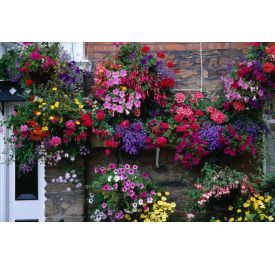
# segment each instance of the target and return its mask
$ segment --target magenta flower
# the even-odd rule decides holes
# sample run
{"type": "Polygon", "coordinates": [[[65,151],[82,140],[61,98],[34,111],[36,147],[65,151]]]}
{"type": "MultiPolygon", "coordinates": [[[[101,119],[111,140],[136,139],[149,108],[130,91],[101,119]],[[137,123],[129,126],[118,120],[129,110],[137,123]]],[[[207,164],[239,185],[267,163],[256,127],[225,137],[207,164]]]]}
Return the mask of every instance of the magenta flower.
{"type": "Polygon", "coordinates": [[[106,203],[102,203],[102,207],[104,210],[107,206],[107,204],[106,203]]]}
{"type": "Polygon", "coordinates": [[[112,163],[111,164],[110,163],[108,167],[110,171],[111,170],[112,170],[116,168],[116,164],[112,163]]]}
{"type": "Polygon", "coordinates": [[[148,195],[147,194],[144,190],[141,194],[141,197],[144,198],[148,195]]]}
{"type": "Polygon", "coordinates": [[[75,124],[73,120],[70,120],[66,122],[65,125],[68,129],[74,130],[75,128],[75,124]]]}
{"type": "Polygon", "coordinates": [[[133,175],[134,174],[134,170],[132,169],[131,168],[128,172],[128,174],[133,175]]]}
{"type": "Polygon", "coordinates": [[[129,164],[125,164],[124,167],[126,169],[130,169],[130,165],[129,164]]]}
{"type": "Polygon", "coordinates": [[[61,144],[61,138],[57,136],[53,136],[50,141],[50,144],[53,146],[57,146],[61,144]]]}

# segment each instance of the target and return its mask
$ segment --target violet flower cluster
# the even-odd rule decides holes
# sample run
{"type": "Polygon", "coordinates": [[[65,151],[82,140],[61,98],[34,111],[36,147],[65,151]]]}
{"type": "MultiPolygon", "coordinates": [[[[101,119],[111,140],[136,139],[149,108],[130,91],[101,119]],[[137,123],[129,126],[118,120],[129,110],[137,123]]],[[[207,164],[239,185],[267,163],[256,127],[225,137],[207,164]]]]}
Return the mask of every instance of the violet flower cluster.
{"type": "Polygon", "coordinates": [[[121,136],[122,142],[122,149],[127,153],[132,154],[130,155],[135,155],[141,150],[145,147],[146,140],[145,142],[145,140],[147,135],[145,131],[142,126],[142,122],[138,121],[131,124],[126,128],[119,126],[116,127],[116,134],[121,136]]]}
{"type": "Polygon", "coordinates": [[[224,126],[218,125],[214,125],[209,123],[205,123],[199,132],[199,138],[208,142],[207,149],[208,151],[212,152],[217,150],[221,148],[222,146],[220,142],[219,141],[219,134],[223,127],[224,126]]]}

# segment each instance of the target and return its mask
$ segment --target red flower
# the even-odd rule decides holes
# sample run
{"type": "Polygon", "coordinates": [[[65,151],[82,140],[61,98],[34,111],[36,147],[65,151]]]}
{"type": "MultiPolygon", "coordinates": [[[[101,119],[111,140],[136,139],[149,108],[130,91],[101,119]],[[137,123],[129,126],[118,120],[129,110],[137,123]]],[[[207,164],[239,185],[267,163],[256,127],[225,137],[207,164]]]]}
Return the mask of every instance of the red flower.
{"type": "Polygon", "coordinates": [[[174,67],[174,63],[172,61],[168,61],[166,64],[167,67],[170,68],[174,67]]]}
{"type": "Polygon", "coordinates": [[[32,85],[33,81],[31,79],[27,79],[25,82],[27,86],[28,84],[28,86],[32,85]]]}
{"type": "Polygon", "coordinates": [[[274,72],[275,68],[275,67],[272,63],[268,62],[266,62],[263,67],[263,69],[265,73],[269,73],[274,72]]]}
{"type": "Polygon", "coordinates": [[[186,132],[187,131],[187,127],[183,125],[179,126],[177,126],[176,131],[178,133],[186,132]]]}
{"type": "Polygon", "coordinates": [[[183,119],[183,115],[181,114],[177,114],[176,116],[175,114],[174,120],[178,122],[181,122],[183,119]]]}
{"type": "Polygon", "coordinates": [[[234,89],[238,89],[239,86],[237,81],[235,81],[232,85],[232,86],[234,89]]]}
{"type": "Polygon", "coordinates": [[[161,136],[162,137],[158,137],[156,140],[156,146],[161,147],[165,145],[167,143],[167,139],[165,137],[161,136]]]}
{"type": "Polygon", "coordinates": [[[271,46],[273,47],[266,47],[266,52],[269,54],[275,55],[275,46],[271,46]]]}
{"type": "Polygon", "coordinates": [[[163,52],[159,52],[158,54],[157,52],[157,57],[163,59],[165,58],[165,54],[163,52]]]}
{"type": "Polygon", "coordinates": [[[233,103],[233,107],[235,111],[244,111],[245,109],[245,104],[242,102],[238,101],[234,101],[233,103]]]}
{"type": "Polygon", "coordinates": [[[159,127],[155,126],[152,128],[152,132],[155,134],[159,133],[158,132],[158,128],[159,127]]]}
{"type": "Polygon", "coordinates": [[[34,96],[33,95],[29,97],[29,101],[33,101],[34,100],[34,96]]]}
{"type": "Polygon", "coordinates": [[[143,46],[141,50],[143,54],[144,53],[145,54],[149,52],[150,51],[150,47],[148,46],[143,46]]]}
{"type": "Polygon", "coordinates": [[[192,123],[191,127],[193,131],[194,130],[195,131],[199,129],[199,125],[196,123],[192,123]]]}
{"type": "Polygon", "coordinates": [[[110,154],[110,149],[105,149],[105,153],[108,157],[110,154]]]}
{"type": "Polygon", "coordinates": [[[197,112],[196,110],[196,115],[199,117],[203,117],[204,116],[204,112],[200,110],[198,110],[197,112]]]}
{"type": "Polygon", "coordinates": [[[104,120],[105,115],[103,110],[98,110],[97,113],[97,120],[101,121],[104,120]]]}
{"type": "Polygon", "coordinates": [[[113,140],[115,139],[113,138],[110,140],[106,140],[104,144],[106,148],[117,148],[119,144],[119,142],[113,140]]]}
{"type": "Polygon", "coordinates": [[[120,123],[120,126],[123,128],[128,128],[130,123],[128,120],[124,120],[124,121],[120,123]]]}
{"type": "Polygon", "coordinates": [[[232,105],[228,102],[223,102],[223,108],[226,110],[230,110],[231,106],[232,105]]]}
{"type": "Polygon", "coordinates": [[[162,89],[163,88],[173,88],[174,86],[174,79],[170,78],[164,78],[161,82],[162,89]]]}
{"type": "Polygon", "coordinates": [[[160,126],[163,130],[167,130],[169,128],[169,124],[168,123],[160,122],[160,126]]]}
{"type": "Polygon", "coordinates": [[[90,114],[83,114],[81,118],[82,118],[83,124],[85,127],[91,127],[92,125],[92,119],[90,114]]]}

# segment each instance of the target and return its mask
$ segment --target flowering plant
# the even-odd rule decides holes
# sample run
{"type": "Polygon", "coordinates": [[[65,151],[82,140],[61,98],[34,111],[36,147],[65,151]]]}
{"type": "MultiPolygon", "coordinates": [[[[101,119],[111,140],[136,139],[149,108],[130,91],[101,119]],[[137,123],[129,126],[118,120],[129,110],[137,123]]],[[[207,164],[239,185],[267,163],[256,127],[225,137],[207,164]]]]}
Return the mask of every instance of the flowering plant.
{"type": "Polygon", "coordinates": [[[275,86],[274,73],[275,73],[274,60],[274,47],[269,48],[260,43],[257,46],[251,45],[248,50],[248,54],[238,65],[233,68],[230,76],[226,77],[221,77],[224,83],[226,96],[229,102],[232,104],[234,111],[239,112],[245,111],[247,109],[260,109],[266,102],[270,100],[271,92],[272,94],[275,86]]]}
{"type": "Polygon", "coordinates": [[[192,199],[190,210],[194,217],[202,211],[210,208],[222,202],[222,203],[227,205],[235,201],[240,197],[241,197],[256,193],[247,175],[232,169],[228,167],[224,167],[216,166],[206,163],[202,171],[202,177],[198,179],[195,185],[196,189],[190,192],[192,199]]]}
{"type": "Polygon", "coordinates": [[[81,71],[74,61],[70,61],[67,54],[61,47],[59,43],[49,43],[45,42],[39,43],[33,42],[35,43],[23,43],[23,45],[17,47],[17,50],[12,50],[6,53],[0,61],[1,69],[1,76],[14,82],[19,82],[23,90],[26,95],[33,94],[38,94],[41,90],[41,86],[45,89],[50,85],[51,86],[55,85],[68,91],[73,91],[77,90],[82,82],[82,78],[81,71]]]}
{"type": "Polygon", "coordinates": [[[147,173],[139,173],[138,166],[126,164],[122,167],[117,168],[115,164],[109,164],[109,167],[96,167],[94,171],[97,176],[91,185],[87,186],[90,193],[88,201],[90,206],[90,219],[93,221],[157,221],[163,222],[168,221],[170,216],[174,211],[176,205],[167,201],[168,192],[162,193],[156,190],[156,188],[150,179],[147,173]]]}
{"type": "Polygon", "coordinates": [[[113,115],[122,115],[129,116],[136,118],[145,115],[149,108],[153,107],[155,103],[161,106],[165,106],[169,92],[169,88],[174,88],[174,71],[171,69],[175,66],[171,61],[165,65],[163,59],[164,54],[157,56],[151,53],[149,46],[141,46],[134,43],[122,45],[117,55],[111,58],[102,59],[97,63],[95,73],[95,83],[93,90],[95,97],[101,101],[104,108],[113,115]]]}
{"type": "Polygon", "coordinates": [[[74,98],[70,97],[63,91],[55,87],[50,90],[40,92],[40,96],[31,96],[26,104],[18,106],[14,114],[5,121],[6,127],[12,129],[12,135],[6,139],[15,149],[16,157],[20,163],[20,167],[22,171],[30,168],[31,161],[39,159],[44,159],[46,163],[51,165],[56,163],[62,159],[69,161],[74,161],[77,155],[87,155],[89,152],[89,146],[86,139],[90,132],[92,124],[91,114],[84,109],[85,104],[83,98],[77,93],[74,98]]]}
{"type": "Polygon", "coordinates": [[[243,222],[241,221],[248,222],[270,222],[274,221],[275,213],[275,206],[273,201],[272,203],[272,196],[267,195],[254,194],[245,200],[240,199],[236,204],[234,208],[231,204],[228,208],[227,214],[222,217],[218,219],[212,218],[212,221],[221,222],[219,221],[238,222],[243,222]]]}

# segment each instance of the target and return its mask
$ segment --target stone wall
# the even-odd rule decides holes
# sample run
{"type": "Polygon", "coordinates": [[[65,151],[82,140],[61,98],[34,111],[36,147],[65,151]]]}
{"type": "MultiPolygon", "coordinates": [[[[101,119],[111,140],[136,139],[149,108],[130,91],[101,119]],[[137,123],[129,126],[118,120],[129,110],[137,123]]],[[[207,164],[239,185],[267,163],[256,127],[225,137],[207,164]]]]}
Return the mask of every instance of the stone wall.
{"type": "MultiPolygon", "coordinates": [[[[68,184],[52,183],[52,179],[60,176],[64,176],[64,169],[61,163],[59,165],[51,167],[46,167],[46,171],[45,174],[47,183],[45,197],[46,195],[45,209],[45,213],[46,221],[53,222],[75,222],[84,221],[85,217],[84,212],[85,200],[84,191],[83,187],[76,190],[72,184],[68,184]],[[71,190],[69,193],[66,189],[70,186],[71,190]]],[[[83,176],[80,176],[80,181],[83,182],[83,176]]]]}

